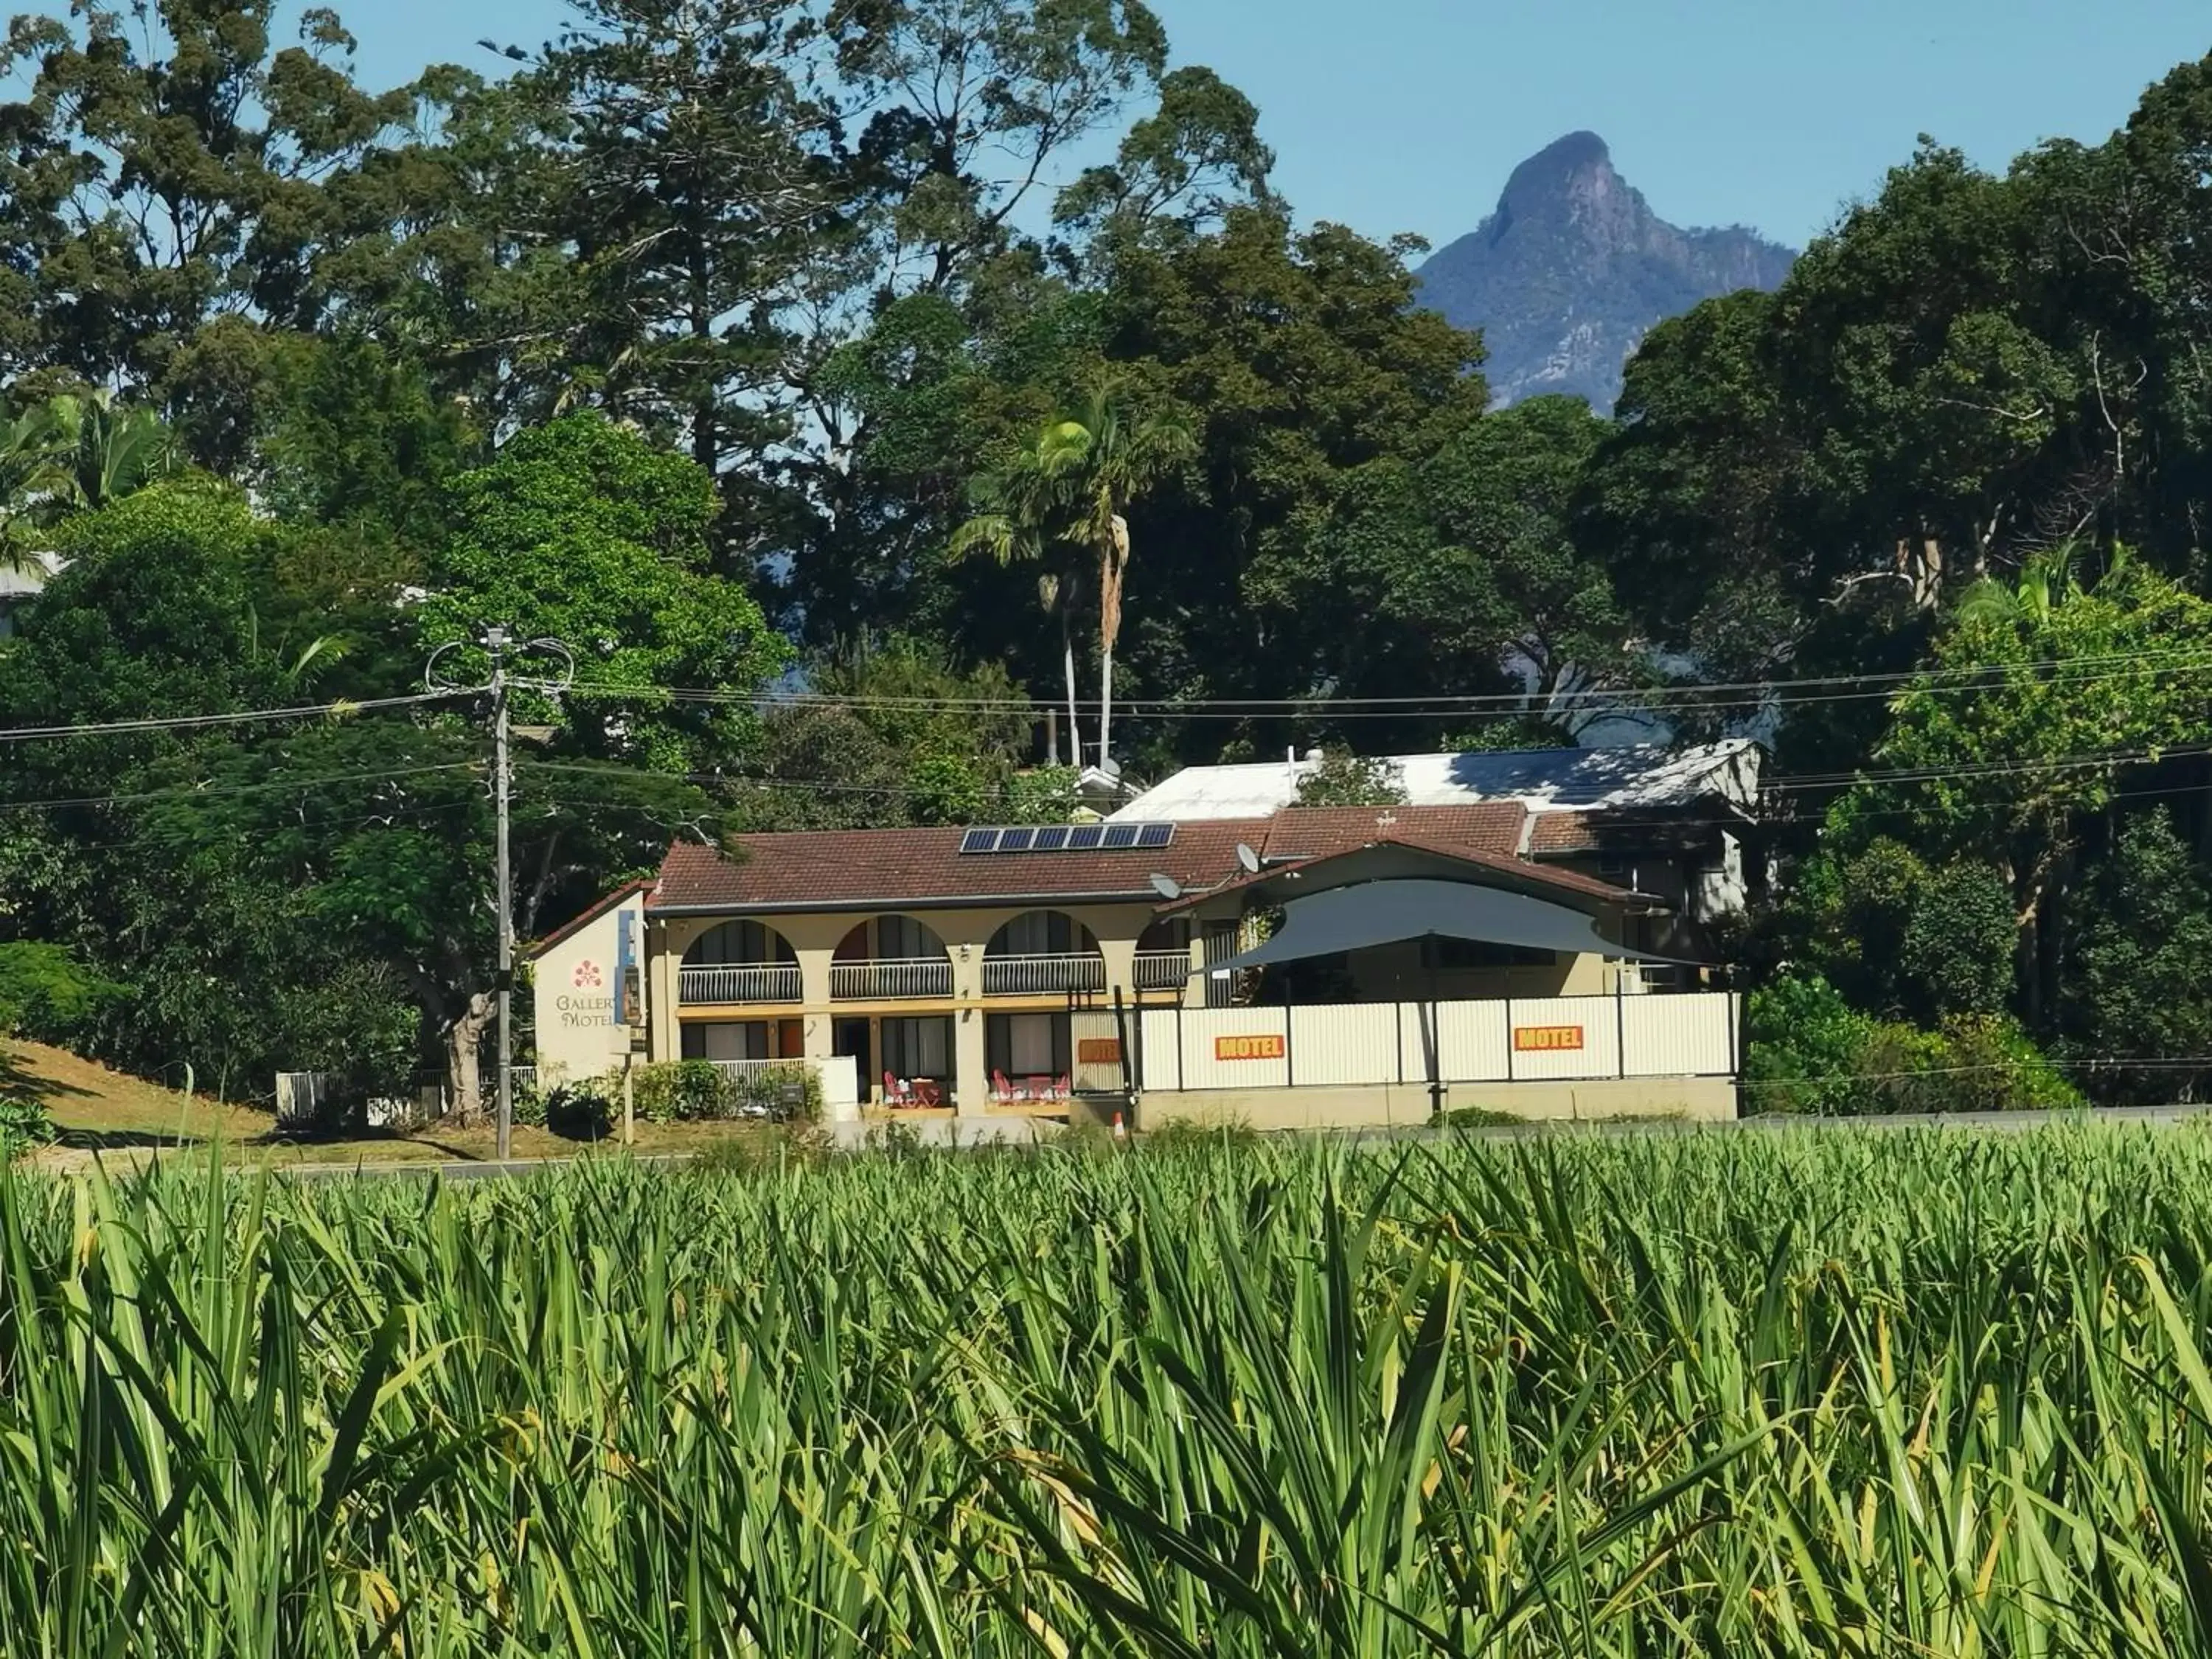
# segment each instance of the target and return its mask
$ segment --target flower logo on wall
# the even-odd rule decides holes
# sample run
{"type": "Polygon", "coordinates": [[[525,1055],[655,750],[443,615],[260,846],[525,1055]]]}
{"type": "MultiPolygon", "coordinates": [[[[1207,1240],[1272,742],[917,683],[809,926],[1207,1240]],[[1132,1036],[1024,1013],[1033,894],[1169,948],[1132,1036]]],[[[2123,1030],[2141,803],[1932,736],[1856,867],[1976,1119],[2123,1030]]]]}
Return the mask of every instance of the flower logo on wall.
{"type": "Polygon", "coordinates": [[[578,963],[572,974],[572,985],[579,990],[590,990],[600,988],[604,983],[601,970],[596,963],[587,959],[578,963]]]}

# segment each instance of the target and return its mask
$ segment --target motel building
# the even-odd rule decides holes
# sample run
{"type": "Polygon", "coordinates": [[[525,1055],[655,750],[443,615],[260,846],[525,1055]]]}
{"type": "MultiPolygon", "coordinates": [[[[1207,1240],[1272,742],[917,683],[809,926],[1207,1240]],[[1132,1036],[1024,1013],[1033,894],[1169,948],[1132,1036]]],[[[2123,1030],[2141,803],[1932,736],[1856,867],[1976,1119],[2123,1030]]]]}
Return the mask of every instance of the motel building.
{"type": "Polygon", "coordinates": [[[1741,1044],[1739,1003],[1699,964],[1666,959],[1638,942],[1666,936],[1662,901],[1530,853],[1536,838],[1523,803],[1279,811],[1257,817],[739,836],[725,848],[675,843],[656,877],[617,891],[530,950],[540,1083],[614,1074],[628,1060],[705,1060],[730,1069],[814,1068],[833,1120],[1023,1117],[1163,1123],[1241,1121],[1265,1129],[1425,1122],[1435,1109],[1483,1108],[1537,1118],[1732,1117],[1741,1044]],[[626,1026],[615,1024],[617,981],[630,984],[626,1026]]]}

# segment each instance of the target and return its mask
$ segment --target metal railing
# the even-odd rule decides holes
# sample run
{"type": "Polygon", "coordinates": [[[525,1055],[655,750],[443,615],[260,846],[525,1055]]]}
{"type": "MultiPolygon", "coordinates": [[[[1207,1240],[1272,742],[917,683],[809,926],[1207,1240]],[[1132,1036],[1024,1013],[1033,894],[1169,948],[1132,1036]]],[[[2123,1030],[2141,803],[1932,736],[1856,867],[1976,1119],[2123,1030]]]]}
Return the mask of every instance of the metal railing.
{"type": "Polygon", "coordinates": [[[1139,951],[1135,954],[1133,973],[1135,985],[1141,989],[1182,989],[1193,973],[1190,952],[1183,951],[1139,951]]]}
{"type": "Polygon", "coordinates": [[[813,1066],[814,1062],[803,1057],[787,1057],[709,1060],[720,1073],[733,1079],[741,1080],[767,1075],[787,1074],[794,1079],[802,1081],[813,1066]]]}
{"type": "Polygon", "coordinates": [[[830,989],[834,1000],[881,1000],[950,997],[952,988],[952,965],[949,958],[941,957],[832,963],[830,989]]]}
{"type": "Polygon", "coordinates": [[[1103,957],[1096,953],[1072,955],[987,957],[983,963],[983,989],[986,995],[1039,995],[1103,992],[1106,987],[1103,957]]]}
{"type": "Polygon", "coordinates": [[[679,970],[678,1002],[686,1005],[723,1005],[800,1001],[801,995],[800,969],[796,963],[684,966],[679,970]]]}

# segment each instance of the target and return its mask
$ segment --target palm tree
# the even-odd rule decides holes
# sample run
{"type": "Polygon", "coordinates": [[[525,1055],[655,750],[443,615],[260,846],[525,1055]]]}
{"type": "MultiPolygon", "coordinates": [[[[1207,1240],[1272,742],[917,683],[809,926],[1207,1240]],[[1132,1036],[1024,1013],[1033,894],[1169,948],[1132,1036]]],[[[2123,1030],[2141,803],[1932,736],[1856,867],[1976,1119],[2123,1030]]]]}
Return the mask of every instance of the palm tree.
{"type": "MultiPolygon", "coordinates": [[[[956,558],[986,552],[1004,567],[1018,562],[1041,565],[1036,587],[1042,609],[1057,618],[1061,634],[1071,759],[1080,765],[1081,744],[1078,726],[1075,662],[1071,612],[1075,596],[1074,572],[1064,567],[1055,568],[1054,549],[1069,544],[1061,532],[1066,526],[1068,490],[1054,462],[1050,428],[1036,441],[1001,469],[979,475],[971,484],[971,495],[979,511],[956,530],[950,549],[956,558]]],[[[1059,757],[1055,738],[1047,759],[1056,766],[1059,757]]]]}
{"type": "Polygon", "coordinates": [[[1131,551],[1127,513],[1135,501],[1170,476],[1197,453],[1194,434],[1182,421],[1158,412],[1130,416],[1121,383],[1108,378],[1094,383],[1079,415],[1048,428],[1038,445],[1042,469],[1061,485],[1073,519],[1066,538],[1091,550],[1097,561],[1102,665],[1099,759],[1103,769],[1110,757],[1113,652],[1120,630],[1124,583],[1131,551]]]}
{"type": "Polygon", "coordinates": [[[173,434],[158,416],[147,409],[117,405],[112,393],[104,389],[86,393],[57,396],[48,405],[65,468],[68,506],[95,509],[177,471],[181,462],[173,434]]]}
{"type": "Polygon", "coordinates": [[[29,572],[37,569],[35,532],[46,520],[40,510],[68,485],[58,431],[48,408],[36,405],[0,423],[0,572],[29,572]]]}

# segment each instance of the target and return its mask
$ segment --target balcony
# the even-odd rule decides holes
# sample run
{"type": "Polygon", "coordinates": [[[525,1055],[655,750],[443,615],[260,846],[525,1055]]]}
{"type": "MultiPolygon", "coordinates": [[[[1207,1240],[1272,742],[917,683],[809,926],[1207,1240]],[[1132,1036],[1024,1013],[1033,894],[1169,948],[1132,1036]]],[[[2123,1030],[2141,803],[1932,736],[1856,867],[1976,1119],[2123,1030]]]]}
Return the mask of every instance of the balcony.
{"type": "Polygon", "coordinates": [[[951,997],[952,987],[951,963],[947,957],[898,958],[833,963],[830,971],[830,994],[835,1000],[904,1000],[951,997]]]}
{"type": "Polygon", "coordinates": [[[986,995],[1028,996],[1103,993],[1106,988],[1103,957],[1095,953],[1071,955],[987,957],[983,963],[983,991],[986,995]]]}
{"type": "Polygon", "coordinates": [[[796,963],[685,967],[679,969],[678,1001],[684,1006],[795,1003],[801,1000],[800,970],[796,963]]]}
{"type": "Polygon", "coordinates": [[[1187,950],[1176,951],[1138,951],[1134,957],[1133,975],[1136,988],[1142,990],[1182,990],[1187,984],[1193,971],[1190,954],[1187,950]]]}

